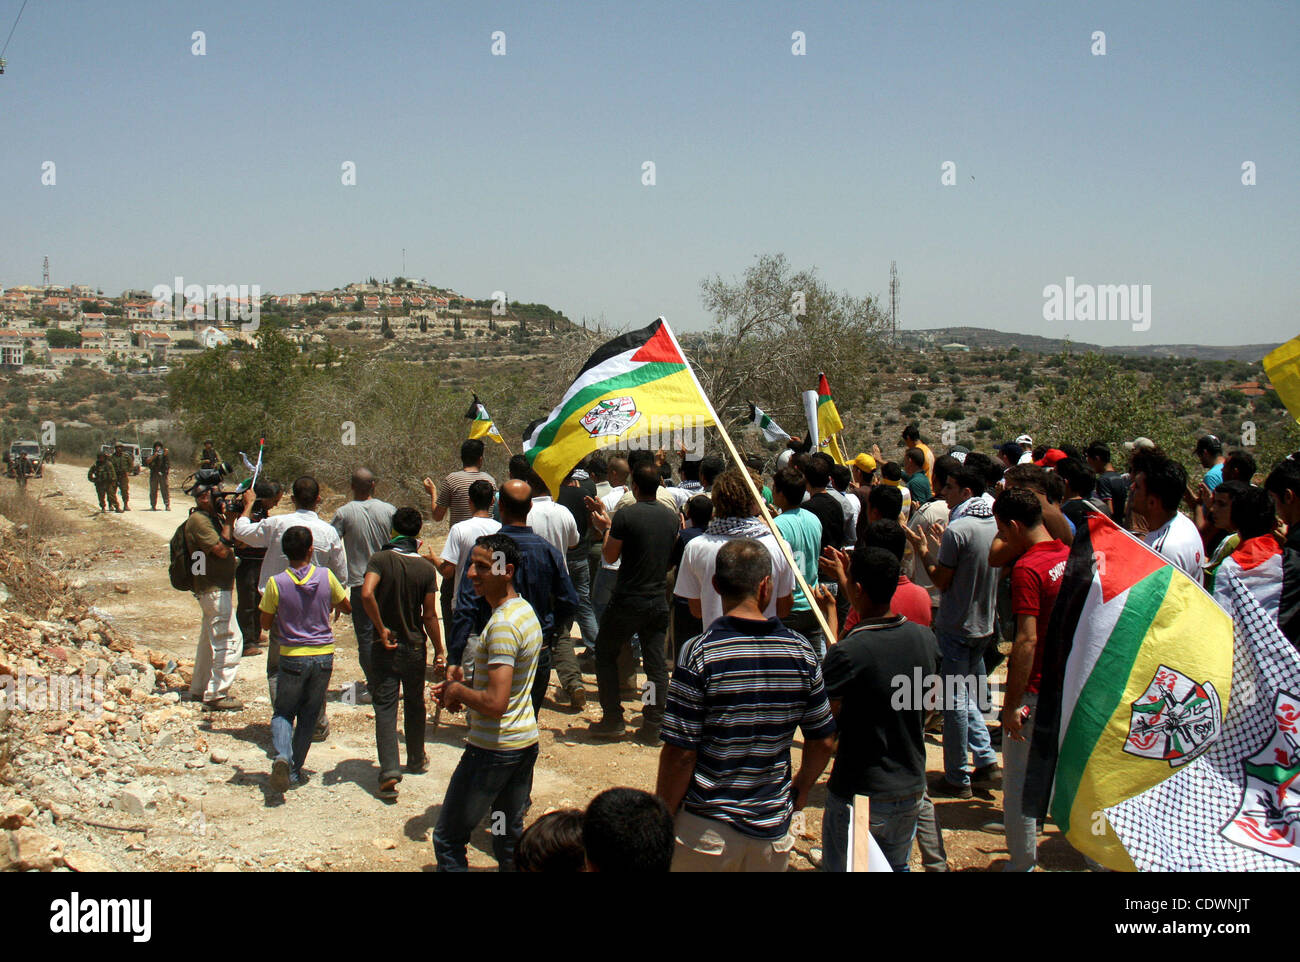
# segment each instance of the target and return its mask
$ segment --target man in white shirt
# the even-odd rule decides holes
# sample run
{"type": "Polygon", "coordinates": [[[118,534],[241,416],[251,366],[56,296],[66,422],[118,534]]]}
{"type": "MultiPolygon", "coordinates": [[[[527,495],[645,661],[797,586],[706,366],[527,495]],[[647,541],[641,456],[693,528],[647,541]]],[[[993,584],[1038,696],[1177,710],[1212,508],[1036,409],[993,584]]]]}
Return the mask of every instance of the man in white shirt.
{"type": "MultiPolygon", "coordinates": [[[[531,508],[527,518],[527,526],[532,528],[536,533],[557,548],[563,558],[569,550],[577,546],[580,536],[572,513],[565,507],[555,502],[549,494],[534,493],[531,508]]],[[[547,491],[544,484],[539,491],[547,491]]],[[[532,486],[535,493],[539,490],[536,486],[532,486]]]]}
{"type": "Polygon", "coordinates": [[[1195,523],[1177,510],[1187,486],[1187,474],[1181,464],[1164,456],[1148,453],[1134,457],[1134,473],[1130,499],[1134,512],[1145,517],[1147,532],[1141,539],[1169,561],[1199,582],[1204,554],[1203,541],[1195,523]]]}
{"type": "Polygon", "coordinates": [[[437,565],[444,580],[451,580],[453,585],[453,600],[457,595],[467,562],[478,537],[495,534],[500,531],[501,522],[490,516],[495,494],[492,483],[482,478],[471,483],[467,494],[474,513],[470,517],[452,525],[437,565]]]}
{"type": "Polygon", "coordinates": [[[751,538],[764,546],[772,557],[773,593],[764,612],[766,617],[784,618],[793,608],[794,573],[779,544],[768,528],[757,515],[758,509],[739,469],[732,468],[718,476],[710,491],[715,513],[704,534],[696,537],[687,545],[680,562],[674,594],[687,600],[692,614],[701,619],[706,631],[712,623],[723,615],[723,602],[713,583],[717,554],[726,542],[740,538],[751,538]]]}
{"type": "MultiPolygon", "coordinates": [[[[282,535],[291,527],[301,525],[311,530],[313,540],[312,563],[329,569],[342,584],[348,580],[347,554],[341,536],[334,526],[318,516],[315,510],[320,500],[319,485],[313,477],[304,476],[297,479],[292,487],[293,512],[270,516],[257,523],[250,521],[255,494],[251,489],[244,493],[243,513],[235,521],[233,532],[234,538],[253,547],[261,547],[266,549],[259,576],[259,588],[264,594],[266,582],[289,567],[289,561],[281,546],[282,535]]],[[[267,672],[271,703],[275,704],[277,676],[279,665],[279,641],[272,630],[267,650],[267,672]]],[[[318,724],[316,740],[322,740],[328,735],[328,720],[323,710],[318,724]]]]}

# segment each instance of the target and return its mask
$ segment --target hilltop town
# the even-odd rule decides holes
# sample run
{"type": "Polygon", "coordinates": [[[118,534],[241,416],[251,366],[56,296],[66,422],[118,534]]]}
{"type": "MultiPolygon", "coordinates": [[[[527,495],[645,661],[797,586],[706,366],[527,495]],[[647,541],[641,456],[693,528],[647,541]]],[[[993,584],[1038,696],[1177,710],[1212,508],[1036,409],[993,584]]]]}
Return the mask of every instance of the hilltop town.
{"type": "Polygon", "coordinates": [[[479,300],[421,281],[399,278],[348,284],[341,288],[285,294],[261,294],[256,286],[187,287],[172,297],[154,296],[160,292],[129,289],[114,297],[85,284],[5,287],[0,293],[0,371],[58,378],[70,367],[92,367],[112,372],[166,373],[169,364],[207,349],[242,341],[251,344],[261,325],[275,326],[305,351],[331,346],[344,350],[369,340],[368,350],[414,346],[413,341],[430,346],[464,340],[533,342],[577,326],[561,313],[541,304],[511,304],[503,298],[479,300]]]}

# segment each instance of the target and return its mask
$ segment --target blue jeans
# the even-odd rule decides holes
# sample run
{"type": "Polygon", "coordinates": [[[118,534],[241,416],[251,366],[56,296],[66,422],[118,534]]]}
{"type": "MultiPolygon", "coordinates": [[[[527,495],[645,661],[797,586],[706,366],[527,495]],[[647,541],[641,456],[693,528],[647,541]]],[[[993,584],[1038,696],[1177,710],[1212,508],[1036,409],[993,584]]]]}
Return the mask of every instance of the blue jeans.
{"type": "Polygon", "coordinates": [[[1032,737],[1037,694],[1026,694],[1021,701],[1031,709],[1028,718],[1023,722],[1021,731],[1024,741],[1018,741],[1004,731],[1002,750],[1003,754],[1004,823],[1009,857],[1005,871],[1032,871],[1036,864],[1037,823],[1035,818],[1023,816],[1023,790],[1029,755],[1029,745],[1032,737]]]}
{"type": "Polygon", "coordinates": [[[984,676],[983,652],[987,639],[969,639],[940,629],[935,632],[942,658],[941,673],[944,684],[944,709],[943,753],[946,781],[957,786],[970,785],[970,774],[966,769],[968,750],[977,768],[993,764],[997,759],[977,697],[979,678],[984,676]],[[950,689],[954,697],[950,700],[948,696],[950,689]],[[957,683],[950,683],[949,678],[956,679],[957,683]]]}
{"type": "Polygon", "coordinates": [[[354,586],[350,591],[351,614],[358,647],[358,659],[366,682],[367,690],[371,689],[372,650],[376,633],[374,625],[365,610],[361,595],[362,586],[354,586]]]}
{"type": "MultiPolygon", "coordinates": [[[[602,566],[595,575],[591,590],[591,596],[594,614],[598,623],[602,620],[618,578],[618,571],[609,569],[602,566]]],[[[590,645],[594,651],[594,640],[590,645]]]]}
{"type": "Polygon", "coordinates": [[[575,620],[578,624],[584,645],[593,650],[599,626],[593,604],[591,571],[589,563],[589,550],[585,544],[580,543],[578,547],[569,550],[566,557],[570,577],[579,600],[575,618],[568,620],[568,624],[561,626],[560,637],[567,637],[575,620]]]}
{"type": "MultiPolygon", "coordinates": [[[[894,872],[908,872],[911,849],[915,836],[924,793],[918,793],[908,797],[892,799],[870,798],[869,814],[871,834],[894,872]]],[[[827,791],[823,822],[823,855],[822,870],[828,872],[847,872],[848,832],[852,814],[851,801],[827,791]]]]}
{"type": "Polygon", "coordinates": [[[513,871],[515,867],[515,849],[524,827],[524,819],[530,799],[534,766],[538,755],[538,744],[522,749],[507,751],[496,751],[468,745],[448,784],[440,815],[433,834],[433,844],[438,871],[446,872],[468,871],[466,846],[475,827],[490,815],[494,854],[500,871],[513,871]]]}
{"type": "Polygon", "coordinates": [[[289,761],[294,779],[298,778],[311,744],[317,720],[323,710],[333,664],[333,654],[280,656],[276,695],[271,724],[273,744],[277,759],[289,761]]]}

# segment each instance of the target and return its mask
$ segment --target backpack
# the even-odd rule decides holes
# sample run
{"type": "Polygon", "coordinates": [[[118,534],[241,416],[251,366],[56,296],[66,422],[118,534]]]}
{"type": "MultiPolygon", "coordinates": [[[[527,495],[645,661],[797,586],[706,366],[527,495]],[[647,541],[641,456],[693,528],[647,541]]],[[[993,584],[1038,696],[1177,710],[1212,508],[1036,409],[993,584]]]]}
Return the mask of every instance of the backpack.
{"type": "MultiPolygon", "coordinates": [[[[194,559],[190,555],[190,547],[185,537],[185,525],[191,520],[187,515],[172,535],[172,541],[167,542],[170,556],[166,573],[172,582],[172,588],[179,591],[194,591],[194,559]]],[[[211,525],[218,530],[216,520],[211,525]]]]}
{"type": "Polygon", "coordinates": [[[169,542],[169,577],[172,587],[179,591],[194,591],[194,578],[192,563],[185,533],[185,527],[188,520],[188,516],[186,522],[182,522],[175,531],[169,542]]]}

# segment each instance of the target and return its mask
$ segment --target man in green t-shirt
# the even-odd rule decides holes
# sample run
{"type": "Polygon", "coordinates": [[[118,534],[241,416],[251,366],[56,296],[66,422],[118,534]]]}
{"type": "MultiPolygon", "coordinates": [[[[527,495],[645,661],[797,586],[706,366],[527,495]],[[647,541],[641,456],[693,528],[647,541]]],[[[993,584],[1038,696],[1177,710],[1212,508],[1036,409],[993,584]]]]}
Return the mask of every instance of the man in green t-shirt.
{"type": "Polygon", "coordinates": [[[438,871],[467,871],[466,846],[476,825],[493,812],[493,847],[500,871],[513,871],[518,838],[522,835],[538,750],[538,729],[530,695],[542,646],[542,627],[532,607],[515,590],[514,577],[523,562],[517,542],[505,534],[483,535],[476,540],[465,575],[492,610],[474,654],[474,673],[470,685],[465,684],[460,666],[448,667],[448,680],[434,687],[436,701],[453,711],[467,708],[470,733],[466,749],[449,783],[433,838],[438,871]]]}
{"type": "MultiPolygon", "coordinates": [[[[818,585],[818,560],[822,535],[822,523],[817,516],[800,506],[807,486],[803,474],[795,467],[788,466],[775,473],[773,499],[781,513],[773,519],[782,536],[790,546],[795,561],[811,588],[816,589],[818,585]]],[[[794,591],[792,611],[781,621],[788,627],[805,636],[812,644],[819,657],[825,657],[826,642],[821,628],[802,589],[796,584],[794,591]]]]}

